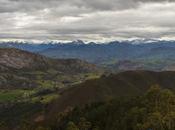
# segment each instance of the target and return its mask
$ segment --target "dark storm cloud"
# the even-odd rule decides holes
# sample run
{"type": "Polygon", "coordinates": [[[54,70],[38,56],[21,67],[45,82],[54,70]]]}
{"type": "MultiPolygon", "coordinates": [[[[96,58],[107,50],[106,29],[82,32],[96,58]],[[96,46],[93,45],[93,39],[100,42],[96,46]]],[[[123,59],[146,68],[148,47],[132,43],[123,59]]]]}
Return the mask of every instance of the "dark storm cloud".
{"type": "Polygon", "coordinates": [[[93,40],[93,39],[97,40],[121,38],[133,38],[131,37],[145,38],[149,37],[154,38],[170,37],[174,37],[175,27],[174,19],[175,15],[175,5],[174,0],[0,0],[0,39],[6,39],[10,38],[21,39],[57,39],[70,40],[78,38],[79,39],[93,40]]]}

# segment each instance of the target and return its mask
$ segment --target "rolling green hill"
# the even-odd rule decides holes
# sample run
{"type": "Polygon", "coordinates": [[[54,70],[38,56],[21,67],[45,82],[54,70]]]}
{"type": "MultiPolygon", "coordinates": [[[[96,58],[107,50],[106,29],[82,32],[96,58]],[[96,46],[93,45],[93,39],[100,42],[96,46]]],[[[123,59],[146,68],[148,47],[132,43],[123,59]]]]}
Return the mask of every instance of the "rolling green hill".
{"type": "Polygon", "coordinates": [[[99,102],[103,101],[110,100],[117,97],[130,97],[140,95],[147,91],[152,85],[156,85],[156,84],[162,87],[163,88],[170,89],[174,91],[175,89],[175,72],[167,72],[169,71],[161,72],[141,71],[127,71],[118,74],[114,74],[107,76],[102,76],[101,78],[92,80],[85,81],[85,82],[75,86],[63,92],[62,93],[61,97],[55,102],[54,103],[55,107],[54,108],[51,104],[50,110],[51,108],[51,113],[55,113],[55,111],[63,111],[67,109],[65,108],[69,108],[74,106],[81,105],[94,102],[99,102]]]}

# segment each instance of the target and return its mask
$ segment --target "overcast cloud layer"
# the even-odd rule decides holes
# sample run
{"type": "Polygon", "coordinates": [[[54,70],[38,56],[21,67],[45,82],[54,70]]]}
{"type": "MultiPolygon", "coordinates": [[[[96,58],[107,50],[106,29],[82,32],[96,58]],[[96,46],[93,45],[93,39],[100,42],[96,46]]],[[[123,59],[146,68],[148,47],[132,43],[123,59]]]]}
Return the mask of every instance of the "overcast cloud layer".
{"type": "Polygon", "coordinates": [[[98,41],[123,39],[138,38],[175,39],[175,0],[0,0],[0,40],[9,39],[39,40],[73,40],[80,39],[90,41],[98,41]]]}

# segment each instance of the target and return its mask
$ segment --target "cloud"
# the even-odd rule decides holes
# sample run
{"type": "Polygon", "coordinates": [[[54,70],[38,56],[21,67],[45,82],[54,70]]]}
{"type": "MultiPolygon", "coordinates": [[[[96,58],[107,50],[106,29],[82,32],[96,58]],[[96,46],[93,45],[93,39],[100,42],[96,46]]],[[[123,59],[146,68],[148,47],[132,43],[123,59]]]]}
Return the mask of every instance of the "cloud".
{"type": "Polygon", "coordinates": [[[73,40],[77,39],[90,40],[103,40],[123,38],[123,39],[134,38],[152,38],[175,37],[175,25],[174,21],[175,13],[175,4],[174,0],[0,0],[0,39],[23,39],[52,40],[73,40]]]}

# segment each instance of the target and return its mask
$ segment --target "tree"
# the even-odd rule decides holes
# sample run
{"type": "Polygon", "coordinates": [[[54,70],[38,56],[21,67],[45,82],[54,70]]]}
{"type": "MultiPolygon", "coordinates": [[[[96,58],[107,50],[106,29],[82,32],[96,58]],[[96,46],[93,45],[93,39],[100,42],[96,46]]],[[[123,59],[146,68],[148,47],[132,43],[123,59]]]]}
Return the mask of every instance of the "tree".
{"type": "Polygon", "coordinates": [[[73,123],[75,122],[70,121],[67,125],[66,130],[79,130],[79,128],[73,123]]]}
{"type": "Polygon", "coordinates": [[[36,130],[51,130],[49,128],[45,128],[45,127],[40,126],[35,129],[36,130]]]}
{"type": "Polygon", "coordinates": [[[8,128],[6,124],[4,123],[6,122],[0,122],[0,130],[8,130],[8,128]]]}
{"type": "Polygon", "coordinates": [[[84,118],[80,118],[80,121],[78,127],[79,125],[80,130],[89,130],[91,127],[91,123],[84,118]]]}

